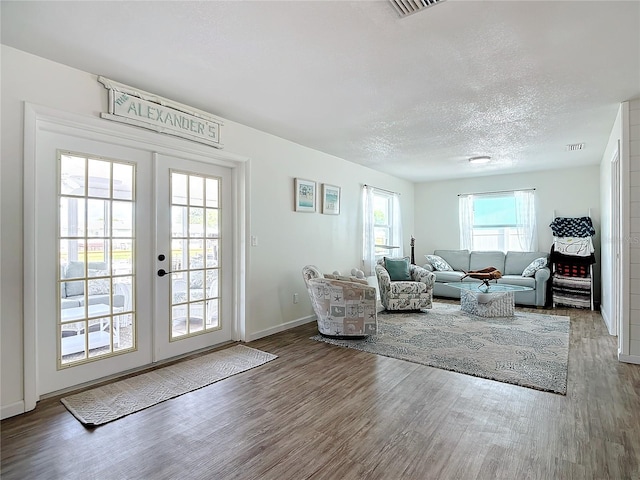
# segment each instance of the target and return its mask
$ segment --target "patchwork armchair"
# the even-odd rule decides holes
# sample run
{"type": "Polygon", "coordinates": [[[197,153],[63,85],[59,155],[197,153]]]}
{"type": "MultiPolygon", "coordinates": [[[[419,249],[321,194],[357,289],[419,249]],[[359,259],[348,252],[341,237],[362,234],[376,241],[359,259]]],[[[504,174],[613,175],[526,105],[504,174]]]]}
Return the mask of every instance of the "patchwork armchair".
{"type": "Polygon", "coordinates": [[[369,286],[365,280],[352,277],[340,277],[346,279],[326,278],[314,265],[308,265],[303,268],[302,273],[317,320],[318,330],[320,334],[327,336],[343,337],[354,336],[365,336],[377,333],[377,317],[376,290],[374,286],[369,286]]]}
{"type": "Polygon", "coordinates": [[[410,264],[408,258],[393,258],[385,257],[378,261],[375,267],[381,301],[385,309],[394,311],[432,309],[433,288],[436,275],[422,267],[410,264]]]}

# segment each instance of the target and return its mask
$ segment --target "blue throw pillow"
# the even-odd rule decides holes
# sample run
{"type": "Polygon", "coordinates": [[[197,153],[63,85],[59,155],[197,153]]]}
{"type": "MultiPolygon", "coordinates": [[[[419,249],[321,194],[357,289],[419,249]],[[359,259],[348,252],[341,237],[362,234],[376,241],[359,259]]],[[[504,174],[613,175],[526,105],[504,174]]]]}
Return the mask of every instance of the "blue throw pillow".
{"type": "Polygon", "coordinates": [[[389,258],[385,257],[385,267],[388,272],[390,276],[391,281],[411,281],[411,277],[409,267],[409,258],[389,258]]]}

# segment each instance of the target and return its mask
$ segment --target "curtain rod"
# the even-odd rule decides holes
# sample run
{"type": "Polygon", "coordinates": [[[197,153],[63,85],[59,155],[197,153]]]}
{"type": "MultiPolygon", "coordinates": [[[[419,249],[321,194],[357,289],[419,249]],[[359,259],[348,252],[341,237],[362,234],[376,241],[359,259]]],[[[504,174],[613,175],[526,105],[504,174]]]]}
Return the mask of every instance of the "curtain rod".
{"type": "Polygon", "coordinates": [[[401,193],[392,191],[390,190],[384,189],[370,185],[366,184],[362,185],[365,187],[369,187],[374,189],[377,190],[388,193],[399,195],[401,195],[401,193]]]}
{"type": "Polygon", "coordinates": [[[537,189],[535,188],[526,188],[526,189],[504,190],[500,191],[482,192],[458,194],[458,196],[475,195],[486,195],[491,194],[508,193],[512,193],[518,191],[534,191],[537,189]]]}

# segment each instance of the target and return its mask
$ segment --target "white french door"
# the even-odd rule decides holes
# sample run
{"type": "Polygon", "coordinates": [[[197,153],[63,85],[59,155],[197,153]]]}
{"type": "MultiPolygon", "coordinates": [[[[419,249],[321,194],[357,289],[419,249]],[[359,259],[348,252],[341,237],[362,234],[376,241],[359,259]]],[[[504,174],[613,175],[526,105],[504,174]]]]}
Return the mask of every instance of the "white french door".
{"type": "Polygon", "coordinates": [[[206,155],[191,151],[182,158],[172,153],[182,150],[163,147],[164,153],[157,153],[157,144],[185,145],[183,141],[164,141],[152,132],[131,134],[127,128],[89,119],[90,128],[68,121],[38,124],[31,163],[25,162],[25,404],[28,411],[42,395],[100,379],[231,340],[235,321],[232,300],[234,296],[234,230],[232,169],[228,166],[215,166],[206,155]],[[157,275],[162,268],[167,275],[157,275]]]}
{"type": "Polygon", "coordinates": [[[153,189],[151,185],[153,156],[149,151],[87,138],[82,132],[66,127],[57,132],[47,131],[39,133],[37,146],[35,185],[35,254],[33,260],[35,271],[35,311],[38,396],[146,365],[152,362],[152,262],[148,246],[153,243],[152,228],[153,189]],[[127,169],[131,193],[126,200],[117,200],[118,192],[113,187],[119,166],[127,169]],[[118,237],[118,223],[124,223],[125,237],[118,237]],[[118,255],[125,251],[127,256],[123,264],[119,265],[118,255]],[[119,291],[127,287],[127,306],[119,291]],[[124,328],[128,330],[126,341],[123,332],[124,328]],[[94,341],[102,335],[100,343],[94,341]]]}
{"type": "Polygon", "coordinates": [[[157,313],[155,333],[155,356],[158,361],[231,340],[232,296],[232,229],[231,172],[229,168],[158,154],[156,158],[155,173],[156,206],[155,309],[157,313]]]}

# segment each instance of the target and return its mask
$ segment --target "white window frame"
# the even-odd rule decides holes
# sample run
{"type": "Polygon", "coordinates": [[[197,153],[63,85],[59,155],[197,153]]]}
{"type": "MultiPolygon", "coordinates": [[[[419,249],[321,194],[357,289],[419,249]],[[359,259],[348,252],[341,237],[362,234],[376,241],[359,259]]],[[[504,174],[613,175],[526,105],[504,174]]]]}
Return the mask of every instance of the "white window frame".
{"type": "Polygon", "coordinates": [[[363,269],[366,275],[374,275],[375,263],[384,256],[403,257],[401,210],[399,198],[399,194],[394,192],[364,185],[363,193],[363,269]],[[386,223],[377,223],[375,217],[375,205],[377,198],[387,202],[388,218],[386,223]],[[387,244],[376,243],[375,232],[376,228],[386,230],[388,235],[387,244]]]}
{"type": "Polygon", "coordinates": [[[386,232],[387,243],[378,243],[374,237],[375,253],[375,257],[376,261],[385,256],[395,256],[395,254],[400,247],[396,238],[394,238],[394,222],[395,224],[393,201],[393,195],[390,193],[374,190],[373,194],[374,198],[374,236],[376,230],[385,230],[386,232]],[[375,210],[375,206],[378,200],[383,200],[386,204],[388,223],[379,223],[376,221],[375,210]]]}
{"type": "Polygon", "coordinates": [[[459,209],[460,221],[460,248],[470,250],[529,251],[535,251],[537,247],[537,238],[534,189],[522,190],[469,194],[460,195],[459,209]],[[516,206],[513,213],[516,220],[513,224],[477,225],[475,221],[475,201],[480,199],[493,198],[509,198],[515,197],[516,206]],[[492,242],[481,241],[487,237],[494,237],[496,241],[492,242]]]}

